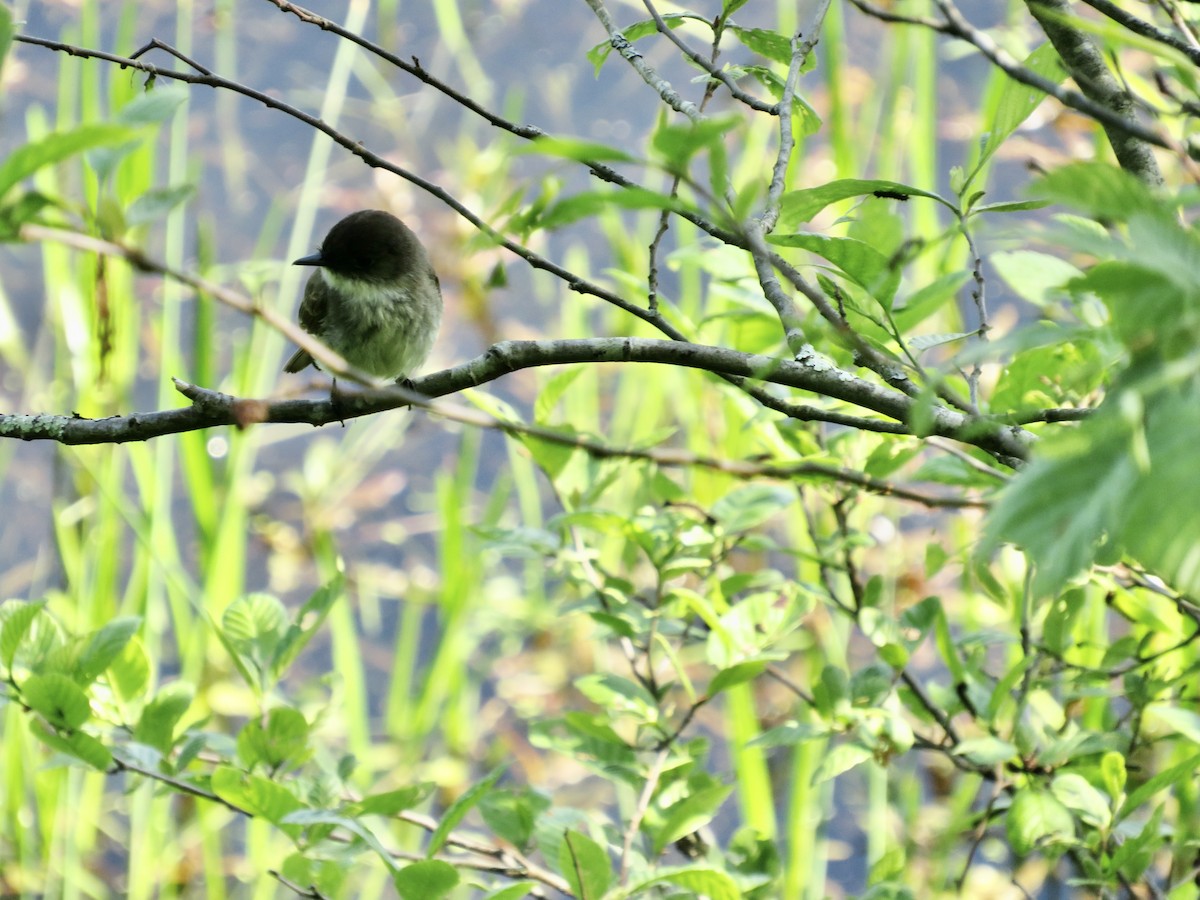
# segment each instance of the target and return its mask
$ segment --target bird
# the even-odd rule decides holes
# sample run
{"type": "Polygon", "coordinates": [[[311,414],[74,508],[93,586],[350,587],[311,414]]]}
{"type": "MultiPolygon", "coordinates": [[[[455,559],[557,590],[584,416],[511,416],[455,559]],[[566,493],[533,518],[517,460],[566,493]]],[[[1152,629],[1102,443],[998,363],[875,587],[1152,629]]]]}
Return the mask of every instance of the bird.
{"type": "MultiPolygon", "coordinates": [[[[423,245],[411,229],[395,216],[383,210],[369,209],[355,212],[338,221],[326,236],[317,252],[293,261],[293,265],[318,267],[308,280],[299,309],[299,325],[358,369],[383,379],[408,383],[410,377],[428,358],[439,329],[443,308],[439,281],[423,245]]],[[[283,372],[296,373],[311,365],[320,368],[309,352],[300,347],[286,362],[283,372]]]]}

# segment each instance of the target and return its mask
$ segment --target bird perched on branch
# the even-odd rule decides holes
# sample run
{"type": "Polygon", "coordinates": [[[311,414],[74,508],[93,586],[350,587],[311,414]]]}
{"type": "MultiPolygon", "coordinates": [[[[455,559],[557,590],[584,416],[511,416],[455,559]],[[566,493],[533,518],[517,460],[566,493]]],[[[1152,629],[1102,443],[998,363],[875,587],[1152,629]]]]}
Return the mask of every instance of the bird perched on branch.
{"type": "MultiPolygon", "coordinates": [[[[431,351],[441,320],[443,305],[439,283],[426,251],[414,233],[396,217],[382,210],[364,210],[347,215],[330,230],[316,253],[298,259],[292,264],[318,267],[308,280],[299,311],[299,324],[358,369],[385,379],[405,380],[423,364],[431,351]]],[[[294,373],[316,363],[308,350],[298,349],[285,364],[284,372],[294,373]]]]}

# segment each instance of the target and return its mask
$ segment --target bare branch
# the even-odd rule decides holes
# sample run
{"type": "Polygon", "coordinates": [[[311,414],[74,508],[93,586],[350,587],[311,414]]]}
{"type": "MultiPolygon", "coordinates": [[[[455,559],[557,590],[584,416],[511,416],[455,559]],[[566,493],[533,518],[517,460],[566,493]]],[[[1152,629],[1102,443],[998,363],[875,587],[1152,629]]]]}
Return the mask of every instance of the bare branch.
{"type": "MultiPolygon", "coordinates": [[[[55,441],[69,445],[139,441],[167,434],[228,425],[243,427],[257,423],[302,423],[318,426],[411,405],[469,424],[584,446],[578,437],[492,419],[474,410],[433,404],[431,399],[479,385],[524,368],[579,363],[654,363],[696,368],[719,375],[758,380],[814,392],[860,406],[903,423],[911,412],[911,399],[854,376],[815,356],[795,361],[676,341],[632,338],[601,338],[597,339],[501,342],[465,364],[415,380],[411,388],[398,385],[337,394],[328,399],[243,399],[176,380],[176,388],[193,403],[190,407],[99,419],[47,414],[0,416],[0,437],[55,441]]],[[[1018,429],[937,407],[932,410],[932,433],[960,440],[1012,460],[1025,459],[1032,438],[1018,429]]],[[[655,453],[635,450],[614,451],[602,445],[588,446],[589,452],[655,459],[655,453]]],[[[785,467],[777,471],[754,466],[739,473],[788,477],[796,472],[785,467]]],[[[662,457],[667,464],[709,465],[697,459],[662,457]]],[[[738,463],[713,463],[737,474],[738,463]]],[[[871,489],[870,479],[854,480],[871,489]]]]}
{"type": "Polygon", "coordinates": [[[741,90],[727,72],[716,67],[715,63],[705,59],[698,53],[687,45],[663,19],[651,0],[642,1],[655,22],[658,32],[672,42],[682,53],[688,59],[726,87],[734,98],[755,110],[773,115],[778,115],[778,105],[766,103],[741,90]]]}
{"type": "Polygon", "coordinates": [[[647,84],[654,89],[666,104],[695,122],[706,118],[696,105],[690,101],[684,100],[666,80],[660,77],[655,69],[647,63],[642,55],[616,26],[611,16],[601,0],[584,0],[600,21],[608,34],[610,43],[621,56],[626,59],[647,84]]]}

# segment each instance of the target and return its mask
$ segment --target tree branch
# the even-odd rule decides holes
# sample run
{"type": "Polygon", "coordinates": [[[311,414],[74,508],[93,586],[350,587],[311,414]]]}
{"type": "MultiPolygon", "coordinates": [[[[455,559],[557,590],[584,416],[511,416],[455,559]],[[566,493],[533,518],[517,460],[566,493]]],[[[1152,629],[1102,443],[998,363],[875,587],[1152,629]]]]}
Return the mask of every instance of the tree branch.
{"type": "MultiPolygon", "coordinates": [[[[814,352],[796,361],[677,341],[636,338],[599,338],[595,339],[501,342],[465,364],[415,380],[411,389],[399,385],[371,388],[352,394],[340,393],[328,399],[243,399],[176,380],[176,388],[192,402],[190,407],[97,419],[48,414],[0,416],[0,437],[55,441],[69,445],[139,441],[167,434],[228,425],[243,427],[256,423],[303,423],[318,426],[410,405],[425,407],[437,413],[474,424],[508,430],[515,426],[468,411],[456,413],[431,403],[430,399],[477,386],[524,368],[580,363],[652,363],[686,367],[800,389],[847,402],[904,423],[912,412],[913,399],[842,371],[814,352]]],[[[1014,462],[1026,458],[1033,436],[1011,426],[936,406],[930,411],[931,433],[971,444],[1014,462]]],[[[555,433],[524,429],[524,433],[551,440],[555,433]]]]}

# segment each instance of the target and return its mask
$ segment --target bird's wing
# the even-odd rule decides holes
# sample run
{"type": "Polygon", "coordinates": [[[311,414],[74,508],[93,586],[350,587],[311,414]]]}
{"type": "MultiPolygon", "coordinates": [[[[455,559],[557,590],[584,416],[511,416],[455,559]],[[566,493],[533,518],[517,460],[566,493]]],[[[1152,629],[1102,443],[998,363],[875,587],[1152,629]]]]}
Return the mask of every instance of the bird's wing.
{"type": "MultiPolygon", "coordinates": [[[[328,309],[328,292],[318,272],[309,277],[299,311],[299,323],[304,330],[311,334],[319,335],[328,309]]],[[[298,372],[310,365],[319,368],[312,357],[306,350],[297,349],[284,366],[284,372],[291,373],[298,372]]]]}

